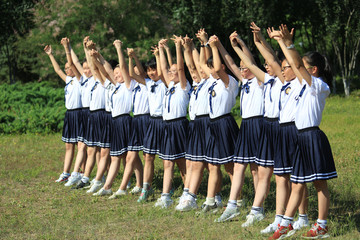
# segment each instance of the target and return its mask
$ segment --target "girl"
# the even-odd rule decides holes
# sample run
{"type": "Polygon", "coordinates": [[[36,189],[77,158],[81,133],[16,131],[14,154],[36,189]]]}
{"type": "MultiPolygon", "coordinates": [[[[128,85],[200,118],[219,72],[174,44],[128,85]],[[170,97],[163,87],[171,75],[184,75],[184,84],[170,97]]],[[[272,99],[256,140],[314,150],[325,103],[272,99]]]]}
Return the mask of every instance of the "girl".
{"type": "Polygon", "coordinates": [[[189,188],[186,185],[186,167],[185,156],[188,125],[188,120],[186,119],[187,107],[189,100],[188,93],[190,89],[190,85],[186,79],[184,65],[181,48],[182,44],[182,38],[174,35],[173,41],[175,42],[177,59],[177,64],[172,64],[168,70],[167,63],[164,53],[164,45],[166,45],[166,39],[159,40],[159,50],[161,69],[165,80],[168,84],[168,90],[165,95],[163,102],[163,127],[164,129],[162,145],[159,156],[163,161],[164,166],[163,189],[161,196],[155,204],[155,207],[167,208],[173,204],[170,194],[172,183],[174,167],[175,162],[176,162],[183,178],[184,188],[189,188]]]}
{"type": "Polygon", "coordinates": [[[63,172],[60,176],[55,182],[66,182],[70,176],[70,170],[74,154],[75,145],[78,141],[79,130],[80,126],[79,125],[81,117],[81,107],[82,109],[81,100],[81,85],[78,79],[80,79],[80,74],[77,70],[72,61],[70,55],[70,51],[67,44],[66,39],[62,39],[61,44],[64,46],[68,61],[65,65],[65,73],[61,70],[52,53],[52,49],[50,45],[45,46],[44,50],[48,55],[55,71],[59,76],[66,84],[65,89],[65,104],[67,111],[65,115],[62,139],[65,143],[66,150],[65,152],[64,167],[63,172]]]}
{"type": "MultiPolygon", "coordinates": [[[[279,32],[272,31],[285,55],[288,60],[291,67],[297,69],[298,76],[305,80],[298,98],[297,97],[298,110],[295,115],[295,123],[298,130],[298,135],[300,154],[301,157],[293,162],[293,167],[291,176],[292,188],[290,198],[286,208],[285,215],[278,228],[270,239],[275,239],[284,238],[293,235],[295,232],[292,225],[294,215],[299,206],[306,187],[305,182],[313,182],[318,194],[318,220],[303,237],[308,238],[325,238],[329,237],[327,225],[327,219],[330,201],[330,196],[327,185],[327,180],[337,177],[335,166],[329,142],[325,134],[319,129],[326,98],[330,92],[328,85],[319,78],[313,76],[306,70],[315,67],[309,64],[310,59],[305,57],[302,61],[292,42],[292,36],[287,29],[286,25],[282,25],[279,32]]],[[[324,77],[325,63],[324,58],[320,58],[316,64],[324,77]]]]}

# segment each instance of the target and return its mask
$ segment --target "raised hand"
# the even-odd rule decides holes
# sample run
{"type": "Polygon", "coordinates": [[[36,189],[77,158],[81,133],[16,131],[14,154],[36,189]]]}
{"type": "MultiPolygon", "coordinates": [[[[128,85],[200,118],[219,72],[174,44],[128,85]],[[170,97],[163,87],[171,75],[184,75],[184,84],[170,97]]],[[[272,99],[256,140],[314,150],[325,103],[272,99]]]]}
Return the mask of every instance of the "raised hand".
{"type": "Polygon", "coordinates": [[[113,46],[114,45],[116,49],[121,49],[122,47],[122,42],[120,40],[116,40],[113,42],[113,46]]]}
{"type": "Polygon", "coordinates": [[[283,39],[284,39],[285,42],[292,42],[293,37],[294,33],[294,28],[291,29],[291,31],[290,33],[286,25],[282,24],[281,23],[280,30],[281,34],[283,39]]]}
{"type": "Polygon", "coordinates": [[[151,52],[152,52],[154,56],[158,56],[159,54],[159,49],[157,45],[155,45],[151,47],[151,52]]]}
{"type": "Polygon", "coordinates": [[[44,48],[45,53],[49,55],[53,54],[52,53],[52,50],[51,45],[46,45],[44,48]]]}
{"type": "Polygon", "coordinates": [[[237,46],[238,42],[237,43],[237,38],[239,37],[236,31],[234,31],[229,37],[232,47],[233,47],[237,46]]]}
{"type": "Polygon", "coordinates": [[[135,56],[134,49],[132,48],[127,48],[127,53],[129,57],[134,57],[135,56]]]}
{"type": "Polygon", "coordinates": [[[65,38],[62,38],[60,44],[64,46],[64,47],[68,45],[68,40],[65,36],[65,38]]]}
{"type": "Polygon", "coordinates": [[[97,50],[93,49],[90,51],[90,56],[97,58],[99,56],[99,52],[97,50]]]}
{"type": "Polygon", "coordinates": [[[174,36],[170,39],[173,41],[174,41],[175,45],[182,45],[183,41],[183,40],[181,36],[172,35],[174,36]]]}
{"type": "Polygon", "coordinates": [[[267,30],[267,32],[270,38],[277,40],[278,40],[282,39],[282,35],[281,31],[277,30],[274,29],[274,27],[270,28],[270,26],[267,30]]]}
{"type": "Polygon", "coordinates": [[[219,42],[219,40],[217,36],[216,35],[212,35],[214,36],[211,36],[208,42],[211,48],[212,47],[217,47],[217,46],[219,42]]]}
{"type": "Polygon", "coordinates": [[[257,33],[261,31],[260,27],[259,27],[254,23],[256,22],[251,22],[251,24],[250,28],[251,28],[253,33],[257,33]]]}
{"type": "Polygon", "coordinates": [[[190,49],[190,48],[192,44],[192,39],[187,36],[189,35],[187,35],[183,38],[183,42],[182,43],[184,48],[186,49],[190,49]]]}
{"type": "Polygon", "coordinates": [[[158,47],[161,48],[167,48],[168,46],[168,40],[166,39],[161,39],[158,43],[158,47]]]}
{"type": "Polygon", "coordinates": [[[83,46],[86,47],[87,43],[89,40],[89,36],[86,36],[83,40],[83,46]]]}
{"type": "Polygon", "coordinates": [[[88,40],[86,44],[86,47],[91,50],[92,49],[96,49],[96,45],[92,40],[88,40]]]}
{"type": "Polygon", "coordinates": [[[203,44],[207,43],[208,39],[208,34],[206,33],[204,28],[199,29],[201,30],[197,30],[199,31],[195,34],[198,39],[199,39],[202,44],[203,44]]]}

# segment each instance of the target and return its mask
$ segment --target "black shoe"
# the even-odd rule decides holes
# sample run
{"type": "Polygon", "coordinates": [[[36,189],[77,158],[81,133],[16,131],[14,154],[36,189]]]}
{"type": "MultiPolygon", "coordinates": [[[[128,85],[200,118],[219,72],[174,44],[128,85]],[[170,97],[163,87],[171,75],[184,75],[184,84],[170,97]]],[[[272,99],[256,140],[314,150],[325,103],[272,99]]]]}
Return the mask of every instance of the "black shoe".
{"type": "Polygon", "coordinates": [[[85,187],[90,185],[90,182],[85,183],[82,181],[80,181],[77,185],[71,188],[72,189],[83,189],[85,187]]]}

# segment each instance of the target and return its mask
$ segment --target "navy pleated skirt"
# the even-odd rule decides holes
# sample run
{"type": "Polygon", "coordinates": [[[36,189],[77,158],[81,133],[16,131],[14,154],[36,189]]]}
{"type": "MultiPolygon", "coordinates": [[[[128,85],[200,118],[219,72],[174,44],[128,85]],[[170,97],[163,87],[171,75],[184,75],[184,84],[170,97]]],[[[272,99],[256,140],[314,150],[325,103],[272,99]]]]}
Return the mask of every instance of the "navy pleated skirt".
{"type": "Polygon", "coordinates": [[[279,139],[276,149],[275,157],[274,162],[274,174],[277,175],[292,174],[293,163],[300,160],[300,156],[298,144],[298,132],[294,122],[290,122],[288,123],[284,123],[280,124],[279,139]]]}
{"type": "Polygon", "coordinates": [[[146,134],[146,132],[148,128],[150,116],[149,114],[142,114],[140,115],[135,115],[132,120],[132,125],[130,143],[129,141],[128,151],[141,151],[143,150],[144,138],[146,134]]]}
{"type": "Polygon", "coordinates": [[[152,117],[150,116],[148,128],[144,139],[144,143],[143,152],[149,154],[158,154],[160,153],[161,145],[163,137],[163,122],[162,117],[152,117]]]}
{"type": "Polygon", "coordinates": [[[71,110],[67,110],[65,114],[63,129],[62,136],[62,141],[66,143],[77,143],[78,141],[78,137],[80,129],[80,124],[82,113],[82,109],[75,109],[71,110]]]}
{"type": "Polygon", "coordinates": [[[85,141],[86,135],[87,123],[90,112],[89,108],[82,108],[81,115],[80,125],[78,135],[78,141],[83,142],[85,141]]]}
{"type": "Polygon", "coordinates": [[[298,139],[301,158],[297,161],[294,162],[293,170],[292,171],[290,181],[297,183],[303,183],[310,182],[318,180],[326,180],[336,178],[337,174],[333,157],[330,145],[326,135],[317,127],[311,127],[303,130],[299,130],[298,139]]]}
{"type": "Polygon", "coordinates": [[[100,145],[98,145],[102,148],[110,148],[111,146],[111,134],[113,129],[112,128],[112,117],[111,112],[109,112],[105,111],[104,115],[104,119],[102,125],[103,125],[103,129],[101,138],[100,145]]]}
{"type": "Polygon", "coordinates": [[[210,135],[209,126],[210,120],[209,115],[204,115],[200,116],[196,116],[196,118],[192,121],[190,121],[188,131],[188,142],[187,146],[186,155],[185,156],[187,160],[196,161],[205,161],[206,157],[205,155],[206,151],[206,147],[209,140],[210,135]]]}
{"type": "Polygon", "coordinates": [[[105,111],[106,110],[102,109],[100,110],[90,111],[90,113],[88,119],[86,134],[86,137],[84,141],[87,146],[92,147],[100,147],[102,135],[103,133],[103,123],[105,115],[105,111]]]}
{"type": "Polygon", "coordinates": [[[205,158],[206,162],[213,164],[224,164],[232,161],[234,152],[235,142],[237,138],[238,132],[238,126],[234,118],[231,114],[227,114],[214,119],[210,119],[209,126],[209,132],[210,134],[206,149],[205,158]]]}
{"type": "Polygon", "coordinates": [[[276,147],[278,144],[278,137],[280,129],[278,118],[264,118],[263,125],[258,146],[257,155],[256,153],[255,163],[260,166],[269,167],[273,167],[274,165],[274,161],[275,157],[276,147]]]}
{"type": "Polygon", "coordinates": [[[255,117],[247,118],[242,120],[237,139],[235,146],[234,157],[234,163],[254,163],[258,149],[259,143],[263,122],[263,116],[257,116],[255,117]]]}
{"type": "Polygon", "coordinates": [[[185,117],[181,117],[183,118],[179,118],[171,120],[167,120],[163,121],[163,126],[164,130],[162,142],[160,150],[159,157],[164,160],[175,160],[181,158],[185,158],[186,149],[187,145],[188,129],[189,122],[185,117]]]}
{"type": "Polygon", "coordinates": [[[132,123],[132,119],[129,114],[124,114],[112,118],[112,123],[111,140],[110,155],[113,156],[119,156],[127,152],[128,151],[127,147],[130,140],[131,135],[132,123]]]}

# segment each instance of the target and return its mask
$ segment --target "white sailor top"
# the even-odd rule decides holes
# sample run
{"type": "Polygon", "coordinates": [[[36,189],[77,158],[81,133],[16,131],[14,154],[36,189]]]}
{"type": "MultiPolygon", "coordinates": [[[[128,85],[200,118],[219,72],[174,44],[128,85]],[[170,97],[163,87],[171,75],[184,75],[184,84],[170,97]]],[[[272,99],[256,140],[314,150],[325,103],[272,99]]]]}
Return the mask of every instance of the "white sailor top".
{"type": "Polygon", "coordinates": [[[269,74],[265,73],[264,90],[264,117],[271,118],[278,118],[279,116],[279,101],[281,89],[283,85],[283,84],[279,78],[277,77],[270,76],[269,74]]]}
{"type": "Polygon", "coordinates": [[[130,86],[131,87],[127,88],[125,83],[117,83],[115,88],[111,95],[110,99],[111,103],[111,107],[112,117],[117,117],[117,116],[130,113],[132,109],[132,92],[134,88],[135,83],[136,82],[132,81],[130,82],[130,86]]]}
{"type": "Polygon", "coordinates": [[[172,81],[171,81],[165,94],[165,96],[163,100],[163,120],[170,120],[179,118],[184,117],[186,117],[187,113],[187,109],[189,101],[189,96],[188,94],[190,89],[190,85],[188,81],[186,79],[187,83],[187,84],[184,90],[182,87],[180,82],[176,83],[176,84],[172,81]]]}
{"type": "Polygon", "coordinates": [[[66,76],[66,85],[64,89],[65,95],[65,105],[66,109],[70,110],[75,109],[82,108],[81,97],[81,85],[77,78],[75,77],[66,76]]]}
{"type": "Polygon", "coordinates": [[[148,91],[146,86],[142,84],[135,82],[134,88],[132,94],[132,110],[134,115],[149,114],[150,110],[149,108],[148,91]]]}
{"type": "Polygon", "coordinates": [[[190,97],[189,104],[189,116],[191,120],[194,120],[196,116],[204,115],[208,115],[209,113],[209,98],[207,94],[208,94],[209,83],[208,79],[200,79],[202,80],[198,83],[194,82],[193,86],[189,92],[190,97]]]}
{"type": "Polygon", "coordinates": [[[264,105],[263,95],[264,85],[262,82],[259,86],[259,83],[256,77],[255,77],[251,79],[243,79],[242,82],[240,101],[240,111],[242,118],[248,118],[256,116],[262,116],[264,111],[264,105]]]}
{"type": "Polygon", "coordinates": [[[280,112],[279,117],[279,122],[281,123],[294,122],[295,120],[295,115],[297,111],[299,95],[301,90],[302,86],[297,77],[295,79],[289,82],[285,82],[284,85],[281,90],[279,102],[279,108],[280,112]]]}
{"type": "Polygon", "coordinates": [[[105,88],[98,79],[96,79],[91,89],[90,100],[90,111],[103,110],[105,109],[105,88]]]}
{"type": "Polygon", "coordinates": [[[94,77],[92,76],[88,78],[83,74],[80,79],[81,89],[81,95],[82,107],[85,108],[89,108],[90,105],[91,89],[94,84],[94,77]]]}
{"type": "Polygon", "coordinates": [[[150,115],[154,117],[158,117],[162,116],[163,112],[163,99],[165,95],[167,89],[165,84],[160,80],[156,81],[156,82],[150,79],[145,79],[148,92],[148,99],[149,103],[150,115]]]}
{"type": "Polygon", "coordinates": [[[330,89],[328,85],[320,78],[312,76],[312,82],[310,87],[307,82],[303,80],[304,84],[302,90],[302,95],[298,101],[298,109],[295,116],[295,123],[298,130],[311,127],[319,126],[321,122],[322,118],[322,113],[324,109],[325,105],[326,98],[330,95],[330,89]]]}
{"type": "Polygon", "coordinates": [[[238,83],[233,77],[229,75],[229,83],[227,88],[224,83],[221,79],[215,79],[211,74],[209,78],[208,90],[209,104],[208,106],[210,119],[216,118],[230,113],[232,108],[236,102],[236,98],[238,91],[238,83]]]}
{"type": "Polygon", "coordinates": [[[111,112],[111,105],[110,98],[111,94],[114,90],[115,89],[115,85],[107,79],[106,79],[104,83],[105,91],[105,109],[107,112],[111,112]]]}

